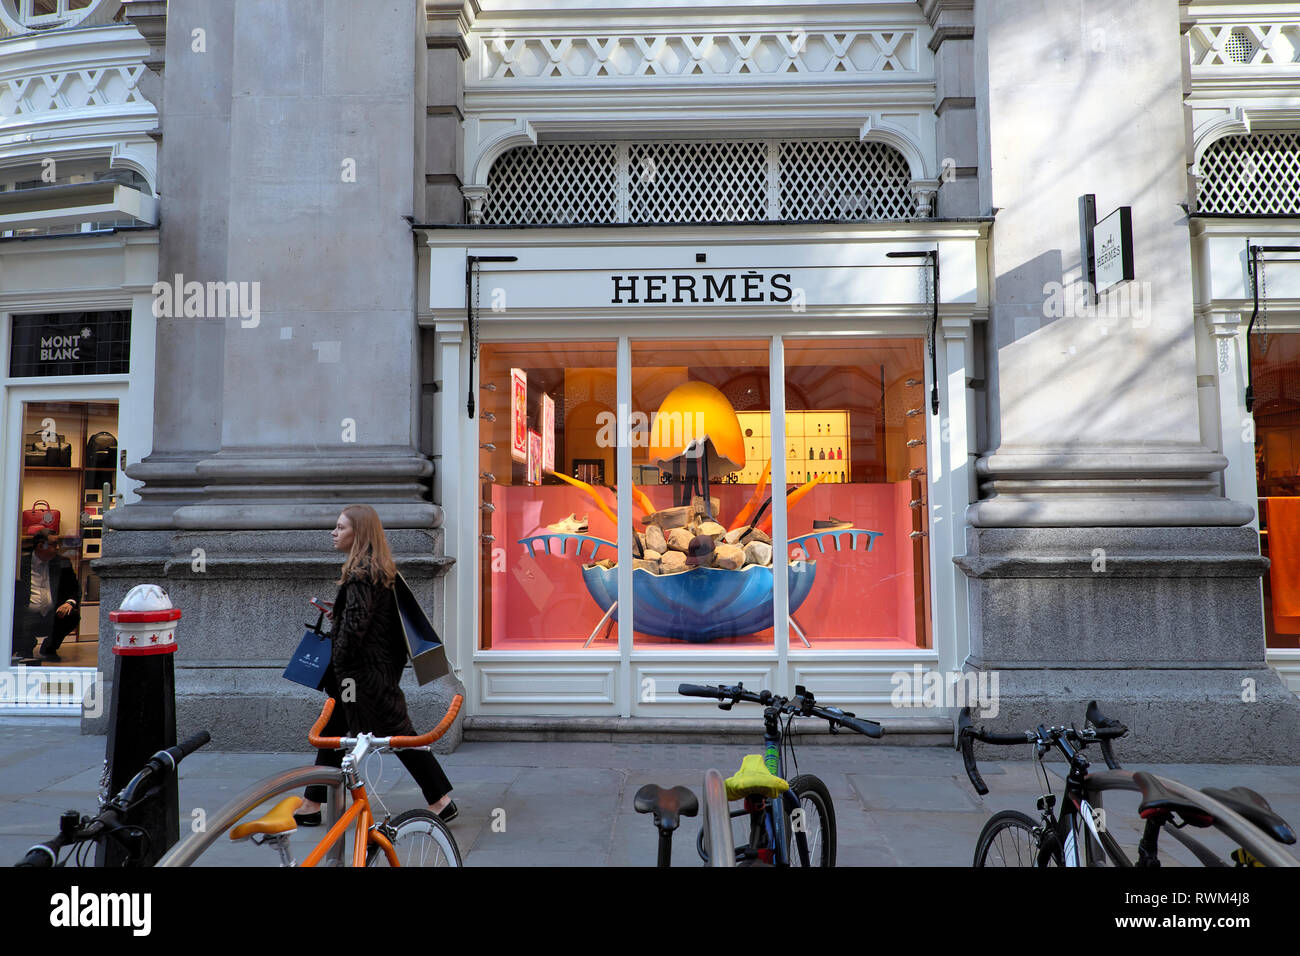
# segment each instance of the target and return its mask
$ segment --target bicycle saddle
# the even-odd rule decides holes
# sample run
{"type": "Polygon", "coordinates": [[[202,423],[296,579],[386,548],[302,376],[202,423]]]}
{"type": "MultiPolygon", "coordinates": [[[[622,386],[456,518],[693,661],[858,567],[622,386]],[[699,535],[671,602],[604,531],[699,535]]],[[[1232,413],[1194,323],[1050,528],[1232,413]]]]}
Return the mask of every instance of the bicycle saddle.
{"type": "Polygon", "coordinates": [[[751,794],[774,798],[789,789],[789,784],[783,779],[769,772],[761,755],[753,754],[743,757],[741,769],[725,781],[727,800],[737,800],[751,794]]]}
{"type": "Polygon", "coordinates": [[[1140,788],[1142,799],[1138,809],[1140,818],[1146,819],[1162,814],[1177,813],[1186,823],[1199,828],[1209,827],[1214,821],[1213,816],[1203,808],[1173,793],[1163,786],[1156,777],[1148,773],[1139,771],[1134,774],[1134,780],[1140,788]]]}
{"type": "Polygon", "coordinates": [[[665,831],[672,831],[679,827],[681,816],[694,817],[698,813],[698,800],[691,790],[681,786],[665,789],[653,784],[646,784],[639,789],[634,798],[634,808],[639,813],[653,813],[656,827],[665,831]]]}
{"type": "Polygon", "coordinates": [[[303,798],[296,796],[282,799],[267,813],[258,819],[241,824],[231,829],[229,835],[232,842],[250,837],[256,834],[279,834],[296,831],[297,827],[292,815],[303,804],[303,798]]]}
{"type": "Polygon", "coordinates": [[[1215,788],[1205,788],[1202,792],[1223,804],[1248,820],[1275,840],[1287,845],[1296,843],[1296,834],[1285,820],[1273,812],[1264,797],[1249,788],[1239,786],[1226,790],[1215,788]]]}

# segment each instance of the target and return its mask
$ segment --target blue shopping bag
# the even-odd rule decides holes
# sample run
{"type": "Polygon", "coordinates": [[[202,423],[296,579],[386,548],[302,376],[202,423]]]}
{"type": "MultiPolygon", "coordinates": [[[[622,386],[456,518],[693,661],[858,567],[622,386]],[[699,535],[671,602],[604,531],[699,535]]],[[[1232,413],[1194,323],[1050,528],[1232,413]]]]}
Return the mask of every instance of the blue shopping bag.
{"type": "Polygon", "coordinates": [[[321,690],[327,668],[331,660],[332,643],[330,637],[321,630],[324,615],[322,611],[314,625],[308,625],[309,629],[304,634],[283,673],[284,678],[315,690],[321,690]]]}

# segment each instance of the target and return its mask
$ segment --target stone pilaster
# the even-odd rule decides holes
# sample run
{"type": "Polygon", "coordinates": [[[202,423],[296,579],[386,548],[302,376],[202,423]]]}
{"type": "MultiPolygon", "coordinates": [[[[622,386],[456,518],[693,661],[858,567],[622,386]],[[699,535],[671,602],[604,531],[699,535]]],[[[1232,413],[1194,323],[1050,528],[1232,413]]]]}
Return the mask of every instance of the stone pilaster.
{"type": "MultiPolygon", "coordinates": [[[[128,472],[144,482],[139,503],[112,511],[100,570],[109,609],[114,595],[143,579],[166,585],[185,614],[190,641],[177,658],[178,719],[211,727],[216,747],[257,750],[303,738],[313,697],[278,677],[309,616],[308,599],[330,596],[341,558],[331,550],[327,532],[345,504],[373,504],[388,529],[395,555],[437,626],[441,626],[442,512],[428,497],[433,464],[419,449],[422,392],[411,220],[423,218],[426,20],[423,0],[361,6],[324,0],[244,0],[214,5],[198,0],[171,0],[166,11],[164,162],[170,174],[163,217],[160,278],[173,305],[190,300],[191,283],[200,283],[196,309],[158,319],[155,452],[128,472]],[[237,290],[215,314],[209,283],[237,290]]],[[[411,703],[429,715],[455,691],[453,682],[421,693],[436,705],[411,703]]]]}
{"type": "Polygon", "coordinates": [[[936,143],[940,165],[940,174],[937,204],[933,214],[942,217],[974,216],[984,214],[979,197],[979,147],[975,58],[974,0],[922,0],[921,7],[933,31],[929,45],[934,55],[936,80],[936,143]]]}
{"type": "Polygon", "coordinates": [[[478,0],[425,0],[427,22],[426,39],[427,99],[425,129],[426,154],[425,159],[426,202],[423,211],[423,221],[433,223],[459,223],[465,221],[465,203],[460,191],[464,181],[464,139],[461,128],[464,118],[464,63],[469,57],[468,35],[480,10],[478,0]]]}
{"type": "Polygon", "coordinates": [[[989,339],[990,449],[977,461],[980,499],[970,506],[966,556],[956,560],[970,578],[971,666],[1000,673],[1000,728],[1078,721],[1094,697],[1135,731],[1122,750],[1134,760],[1279,760],[1300,726],[1300,704],[1265,663],[1259,578],[1264,569],[1249,507],[1222,496],[1225,456],[1202,441],[1189,226],[1178,205],[1186,201],[1178,5],[1145,5],[1116,0],[1068,0],[1045,19],[1031,0],[976,4],[977,80],[985,85],[991,207],[997,216],[990,245],[991,314],[989,339]],[[1136,279],[1106,291],[1095,304],[1086,283],[1080,197],[1095,193],[1099,217],[1124,204],[1132,207],[1136,279]]]}

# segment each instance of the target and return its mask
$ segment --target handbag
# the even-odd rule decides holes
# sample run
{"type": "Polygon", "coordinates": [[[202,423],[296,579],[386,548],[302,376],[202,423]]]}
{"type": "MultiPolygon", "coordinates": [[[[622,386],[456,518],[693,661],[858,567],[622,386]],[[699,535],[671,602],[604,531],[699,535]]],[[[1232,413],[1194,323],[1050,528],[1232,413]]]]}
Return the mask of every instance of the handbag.
{"type": "Polygon", "coordinates": [[[315,690],[321,690],[332,654],[332,643],[329,635],[320,630],[325,615],[321,612],[314,626],[309,624],[283,673],[284,678],[315,690]]]}
{"type": "Polygon", "coordinates": [[[87,441],[84,465],[87,469],[100,470],[111,470],[116,468],[115,461],[118,443],[116,438],[110,432],[102,431],[91,436],[87,441]]]}
{"type": "Polygon", "coordinates": [[[444,645],[400,572],[393,584],[400,624],[417,680],[421,686],[449,673],[444,645]]]}
{"type": "Polygon", "coordinates": [[[50,508],[49,502],[43,499],[37,499],[32,506],[21,513],[21,520],[24,536],[30,536],[41,530],[49,531],[52,536],[59,535],[60,527],[61,512],[50,508]]]}
{"type": "Polygon", "coordinates": [[[28,435],[24,448],[24,464],[28,466],[47,467],[71,467],[71,445],[63,434],[55,434],[55,442],[44,441],[42,432],[35,432],[28,435]]]}

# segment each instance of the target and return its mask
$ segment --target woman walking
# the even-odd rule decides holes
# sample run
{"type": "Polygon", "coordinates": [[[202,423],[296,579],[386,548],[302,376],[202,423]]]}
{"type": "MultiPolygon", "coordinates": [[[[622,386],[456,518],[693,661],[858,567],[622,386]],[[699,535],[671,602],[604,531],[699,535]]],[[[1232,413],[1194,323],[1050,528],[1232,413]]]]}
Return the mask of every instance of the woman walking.
{"type": "MultiPolygon", "coordinates": [[[[379,517],[371,506],[353,504],[342,511],[332,533],[335,550],[347,553],[339,581],[339,588],[331,613],[332,658],[325,675],[324,687],[336,704],[322,736],[355,736],[363,731],[381,735],[416,735],[399,682],[407,657],[393,586],[397,572],[379,517]]],[[[452,786],[433,754],[425,750],[402,749],[395,753],[420,787],[431,811],[448,823],[458,815],[458,809],[449,796],[452,786]]],[[[305,802],[294,818],[302,827],[321,824],[320,807],[329,794],[325,785],[307,787],[305,802]]],[[[319,750],[316,765],[342,767],[342,750],[319,750]]]]}

